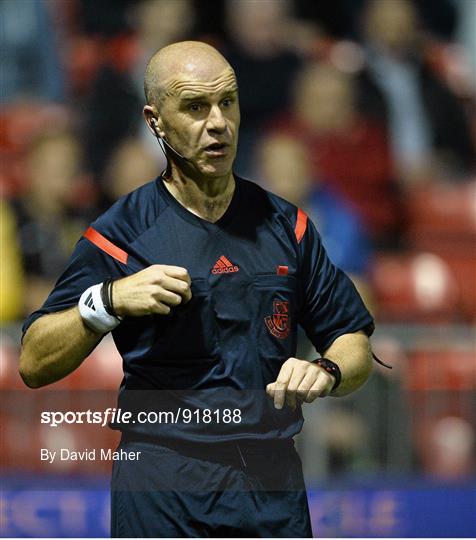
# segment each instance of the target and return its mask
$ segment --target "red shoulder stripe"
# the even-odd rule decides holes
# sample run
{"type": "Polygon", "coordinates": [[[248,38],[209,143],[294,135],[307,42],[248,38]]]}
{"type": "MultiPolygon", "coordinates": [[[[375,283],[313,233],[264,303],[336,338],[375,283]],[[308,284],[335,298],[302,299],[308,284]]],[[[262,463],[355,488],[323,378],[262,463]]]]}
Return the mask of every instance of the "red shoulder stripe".
{"type": "Polygon", "coordinates": [[[90,226],[86,231],[83,236],[93,243],[103,251],[112,257],[124,264],[127,264],[128,254],[122,249],[115,245],[94,229],[90,226]]]}
{"type": "Polygon", "coordinates": [[[299,243],[304,235],[307,227],[307,219],[308,219],[306,214],[302,209],[298,208],[297,217],[295,228],[295,232],[296,238],[298,242],[299,243]]]}

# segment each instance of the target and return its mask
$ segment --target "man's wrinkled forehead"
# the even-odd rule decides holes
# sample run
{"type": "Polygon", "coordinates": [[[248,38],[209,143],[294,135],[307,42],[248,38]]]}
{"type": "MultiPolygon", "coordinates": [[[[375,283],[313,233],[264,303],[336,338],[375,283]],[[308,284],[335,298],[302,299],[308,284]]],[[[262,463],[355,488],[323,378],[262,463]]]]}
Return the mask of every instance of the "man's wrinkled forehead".
{"type": "Polygon", "coordinates": [[[230,66],[226,66],[220,73],[194,73],[193,70],[182,70],[165,80],[163,86],[166,95],[186,99],[195,95],[212,94],[227,92],[236,92],[238,88],[234,72],[230,66]]]}

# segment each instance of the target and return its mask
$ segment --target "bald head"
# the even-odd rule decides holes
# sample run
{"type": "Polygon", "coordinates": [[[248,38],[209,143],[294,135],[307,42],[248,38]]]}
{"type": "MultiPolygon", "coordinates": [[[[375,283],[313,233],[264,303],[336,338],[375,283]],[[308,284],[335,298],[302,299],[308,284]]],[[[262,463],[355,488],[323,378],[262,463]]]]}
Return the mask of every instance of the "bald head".
{"type": "Polygon", "coordinates": [[[230,78],[234,78],[234,73],[231,67],[224,57],[213,47],[205,43],[196,41],[185,41],[169,45],[161,49],[153,55],[147,66],[144,81],[144,88],[146,100],[148,105],[159,107],[161,101],[165,96],[174,94],[177,89],[177,82],[184,78],[193,81],[211,81],[220,75],[229,71],[230,78]]]}
{"type": "Polygon", "coordinates": [[[143,116],[151,133],[164,142],[172,176],[177,173],[177,169],[187,170],[186,174],[198,177],[229,178],[236,153],[240,115],[237,85],[235,75],[230,65],[218,51],[205,43],[189,41],[172,44],[159,50],[150,60],[146,70],[145,81],[145,91],[147,102],[143,109],[143,116]]]}

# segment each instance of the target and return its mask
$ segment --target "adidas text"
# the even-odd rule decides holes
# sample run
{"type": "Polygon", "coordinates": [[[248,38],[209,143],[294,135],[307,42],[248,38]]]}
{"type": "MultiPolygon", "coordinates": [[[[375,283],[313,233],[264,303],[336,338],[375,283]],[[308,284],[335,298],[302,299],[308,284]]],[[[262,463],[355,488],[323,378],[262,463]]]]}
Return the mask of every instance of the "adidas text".
{"type": "Polygon", "coordinates": [[[212,274],[232,273],[240,271],[238,266],[229,266],[231,267],[219,268],[213,268],[212,270],[212,274]]]}

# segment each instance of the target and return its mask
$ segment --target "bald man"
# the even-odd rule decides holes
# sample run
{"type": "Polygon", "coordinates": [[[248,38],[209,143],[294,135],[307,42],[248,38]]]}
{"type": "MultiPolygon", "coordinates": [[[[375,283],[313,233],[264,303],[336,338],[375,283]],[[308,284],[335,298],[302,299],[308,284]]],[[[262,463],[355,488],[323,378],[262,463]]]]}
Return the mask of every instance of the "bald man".
{"type": "Polygon", "coordinates": [[[312,533],[301,465],[292,440],[303,424],[301,406],[320,397],[345,395],[362,385],[371,371],[369,339],[374,323],[348,278],[329,261],[314,227],[302,210],[233,174],[240,118],[237,85],[233,69],[217,50],[200,42],[182,42],[163,48],[151,58],[145,76],[145,121],[167,155],[168,167],[157,179],[125,196],[92,224],[78,243],[69,265],[43,306],[25,322],[20,372],[27,386],[35,388],[57,381],[77,368],[107,332],[111,332],[123,360],[124,374],[117,405],[131,416],[112,426],[122,431],[121,458],[114,463],[112,482],[112,536],[146,537],[211,536],[310,537],[312,533]],[[301,324],[322,357],[311,363],[295,358],[297,325],[301,324]]]}

